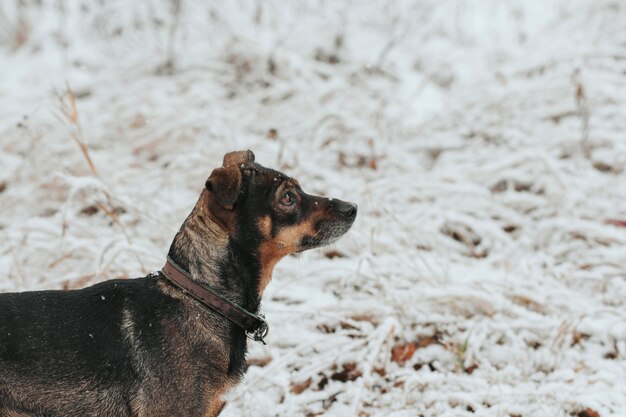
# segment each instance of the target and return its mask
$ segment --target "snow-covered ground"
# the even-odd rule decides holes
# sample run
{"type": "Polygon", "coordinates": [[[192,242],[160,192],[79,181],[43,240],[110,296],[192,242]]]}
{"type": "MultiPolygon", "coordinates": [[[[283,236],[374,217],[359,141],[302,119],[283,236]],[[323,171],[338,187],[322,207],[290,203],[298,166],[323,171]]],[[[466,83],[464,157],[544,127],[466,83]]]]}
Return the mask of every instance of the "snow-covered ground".
{"type": "Polygon", "coordinates": [[[626,416],[626,3],[621,1],[429,0],[377,1],[102,1],[2,0],[0,8],[0,291],[80,287],[110,278],[142,276],[161,267],[169,242],[196,200],[204,181],[226,151],[251,148],[261,163],[297,177],[306,190],[357,202],[361,210],[352,231],[333,247],[286,259],[278,266],[263,303],[271,326],[268,347],[251,344],[251,364],[245,382],[232,392],[223,416],[587,416],[626,416]]]}

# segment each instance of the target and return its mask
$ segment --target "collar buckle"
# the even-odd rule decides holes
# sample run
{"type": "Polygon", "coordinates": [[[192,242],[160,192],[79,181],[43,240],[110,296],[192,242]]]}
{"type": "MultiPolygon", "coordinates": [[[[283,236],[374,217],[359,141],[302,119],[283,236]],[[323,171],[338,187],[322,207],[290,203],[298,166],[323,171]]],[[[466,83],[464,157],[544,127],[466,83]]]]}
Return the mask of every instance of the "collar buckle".
{"type": "Polygon", "coordinates": [[[269,327],[265,319],[264,315],[260,314],[255,317],[259,320],[259,324],[255,330],[251,331],[246,330],[245,332],[247,337],[252,340],[262,343],[263,345],[267,345],[264,339],[266,338],[269,332],[269,327]]]}

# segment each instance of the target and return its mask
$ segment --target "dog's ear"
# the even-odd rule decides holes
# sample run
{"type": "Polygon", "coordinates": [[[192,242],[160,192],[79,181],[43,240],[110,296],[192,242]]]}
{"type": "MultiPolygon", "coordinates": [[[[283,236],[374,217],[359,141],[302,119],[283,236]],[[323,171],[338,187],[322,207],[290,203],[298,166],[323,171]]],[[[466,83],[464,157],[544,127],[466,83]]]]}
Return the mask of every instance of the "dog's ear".
{"type": "Polygon", "coordinates": [[[255,156],[253,152],[249,150],[244,151],[240,151],[232,152],[225,154],[223,161],[223,167],[228,167],[234,165],[248,167],[254,164],[255,160],[255,156]]]}
{"type": "Polygon", "coordinates": [[[223,159],[223,167],[215,169],[207,180],[205,186],[208,191],[214,194],[219,205],[229,210],[231,210],[239,198],[242,186],[242,177],[241,168],[248,167],[254,165],[255,157],[254,153],[249,150],[226,153],[223,159]]]}
{"type": "Polygon", "coordinates": [[[215,169],[207,180],[205,186],[208,191],[215,195],[217,202],[223,207],[229,210],[233,208],[233,206],[238,200],[241,192],[242,184],[242,174],[238,165],[231,165],[229,166],[215,169]]]}

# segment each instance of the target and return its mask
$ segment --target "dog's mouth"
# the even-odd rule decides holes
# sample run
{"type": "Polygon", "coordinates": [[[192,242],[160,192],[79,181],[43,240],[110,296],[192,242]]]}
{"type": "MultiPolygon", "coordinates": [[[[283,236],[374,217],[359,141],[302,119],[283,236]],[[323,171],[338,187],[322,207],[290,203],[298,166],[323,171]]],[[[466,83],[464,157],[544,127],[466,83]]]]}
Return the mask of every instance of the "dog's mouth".
{"type": "Polygon", "coordinates": [[[354,214],[348,217],[344,216],[334,218],[330,220],[319,222],[315,228],[318,231],[312,236],[306,236],[301,239],[300,244],[299,252],[306,250],[328,245],[334,243],[350,229],[356,218],[356,207],[355,205],[354,214]]]}

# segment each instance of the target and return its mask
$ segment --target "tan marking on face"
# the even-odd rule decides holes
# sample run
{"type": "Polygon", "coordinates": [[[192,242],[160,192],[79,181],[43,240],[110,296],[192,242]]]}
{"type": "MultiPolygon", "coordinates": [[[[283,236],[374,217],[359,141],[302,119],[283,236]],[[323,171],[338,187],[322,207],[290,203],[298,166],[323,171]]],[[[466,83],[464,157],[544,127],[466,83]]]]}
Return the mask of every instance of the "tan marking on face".
{"type": "Polygon", "coordinates": [[[314,228],[314,224],[310,218],[307,221],[281,230],[276,237],[267,240],[261,243],[259,250],[260,268],[259,295],[260,297],[271,280],[273,270],[278,261],[289,254],[296,252],[300,249],[299,244],[302,238],[306,236],[313,236],[315,233],[314,228]]]}
{"type": "Polygon", "coordinates": [[[272,225],[271,218],[269,215],[263,217],[258,220],[258,226],[260,231],[262,235],[265,239],[270,239],[271,237],[271,233],[272,225]]]}

